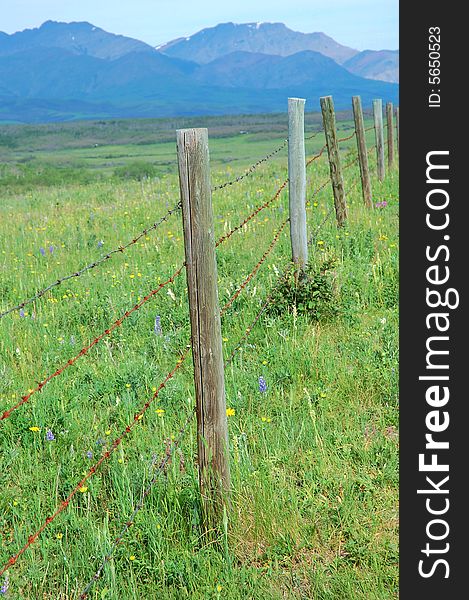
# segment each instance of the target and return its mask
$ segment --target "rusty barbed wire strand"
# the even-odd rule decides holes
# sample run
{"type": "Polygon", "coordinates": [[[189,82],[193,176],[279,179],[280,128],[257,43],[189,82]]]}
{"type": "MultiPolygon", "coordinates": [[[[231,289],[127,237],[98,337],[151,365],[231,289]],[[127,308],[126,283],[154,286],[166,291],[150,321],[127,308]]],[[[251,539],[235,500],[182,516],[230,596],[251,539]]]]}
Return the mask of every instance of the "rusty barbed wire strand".
{"type": "Polygon", "coordinates": [[[349,136],[342,138],[337,139],[337,143],[341,143],[347,141],[351,139],[356,135],[356,131],[354,130],[349,136]]]}
{"type": "Polygon", "coordinates": [[[152,396],[134,416],[133,420],[128,424],[122,432],[112,443],[109,449],[101,457],[86,473],[79,482],[72,489],[68,496],[63,500],[52,514],[46,518],[42,524],[33,534],[29,535],[27,541],[18,551],[15,555],[11,556],[8,560],[0,569],[0,577],[11,567],[15,565],[18,560],[38,538],[42,533],[68,506],[70,502],[77,493],[84,485],[96,472],[102,463],[109,458],[122,442],[122,441],[133,429],[138,422],[142,420],[143,416],[164,387],[174,376],[186,359],[191,349],[190,345],[187,345],[185,350],[181,357],[173,368],[166,376],[152,396]]]}
{"type": "Polygon", "coordinates": [[[282,224],[275,235],[269,246],[262,256],[258,263],[254,267],[248,276],[222,308],[220,313],[222,317],[224,314],[237,298],[246,286],[254,277],[262,264],[266,259],[280,238],[280,236],[287,223],[291,220],[288,217],[282,224]]]}
{"type": "MultiPolygon", "coordinates": [[[[195,412],[195,407],[190,412],[185,421],[183,427],[179,430],[179,434],[176,440],[172,441],[170,448],[166,450],[165,454],[158,466],[157,471],[155,475],[148,484],[139,503],[135,507],[129,518],[113,541],[110,549],[103,559],[95,573],[83,590],[79,596],[80,600],[84,600],[88,597],[88,593],[94,584],[99,578],[105,566],[112,558],[117,547],[121,542],[123,538],[135,521],[136,516],[143,507],[145,499],[151,492],[153,487],[159,479],[164,468],[170,461],[175,450],[180,444],[189,424],[193,419],[195,412]]],[[[277,233],[269,247],[246,280],[241,285],[230,299],[220,311],[222,316],[253,277],[274,246],[280,235],[281,231],[289,220],[288,218],[277,233]]],[[[248,336],[271,300],[274,292],[285,275],[286,269],[282,275],[257,314],[255,319],[248,328],[225,364],[229,364],[241,346],[243,342],[248,336]]]]}
{"type": "Polygon", "coordinates": [[[174,207],[170,209],[157,221],[152,225],[144,230],[125,245],[120,246],[93,262],[73,273],[58,279],[56,281],[39,291],[33,296],[25,300],[19,304],[0,313],[0,319],[9,314],[23,308],[29,304],[40,298],[55,287],[70,279],[79,277],[88,271],[93,269],[111,258],[114,254],[121,253],[136,243],[151,231],[156,229],[174,213],[181,208],[180,200],[174,207]]]}
{"type": "MultiPolygon", "coordinates": [[[[328,211],[323,219],[317,227],[315,231],[311,234],[308,240],[308,246],[311,246],[313,242],[317,236],[320,230],[324,225],[330,217],[336,207],[333,204],[328,211]]],[[[310,202],[326,187],[331,183],[330,178],[328,178],[317,188],[313,191],[310,197],[306,202],[310,202]]]]}
{"type": "Polygon", "coordinates": [[[306,166],[307,167],[315,161],[319,159],[322,155],[327,147],[327,143],[323,145],[318,153],[311,158],[307,160],[305,167],[306,166]]]}
{"type": "Polygon", "coordinates": [[[288,177],[281,185],[270,199],[263,204],[258,207],[247,217],[238,225],[231,230],[226,234],[220,237],[216,243],[216,247],[217,247],[232,236],[235,232],[239,230],[243,227],[262,210],[270,206],[273,202],[277,200],[283,190],[289,182],[288,177]]]}
{"type": "Polygon", "coordinates": [[[343,171],[347,170],[349,168],[355,164],[358,163],[359,159],[359,157],[357,156],[352,159],[354,160],[352,160],[343,167],[342,168],[343,171]]]}
{"type": "Polygon", "coordinates": [[[134,523],[137,515],[144,506],[144,502],[151,492],[153,487],[160,478],[165,468],[171,461],[175,451],[180,445],[188,428],[194,417],[195,413],[195,406],[189,413],[179,431],[177,438],[171,441],[171,445],[166,450],[164,455],[156,468],[156,473],[147,485],[140,500],[135,506],[130,516],[122,527],[119,533],[114,539],[107,553],[103,559],[95,573],[88,583],[83,589],[79,597],[80,600],[84,600],[88,597],[88,593],[99,578],[104,568],[113,556],[116,549],[134,523]]]}
{"type": "Polygon", "coordinates": [[[256,170],[262,163],[266,162],[288,145],[288,139],[285,139],[282,144],[282,145],[261,159],[260,159],[250,167],[241,175],[232,180],[228,181],[215,187],[210,191],[214,192],[225,188],[225,187],[233,185],[239,182],[248,176],[256,170]]]}
{"type": "Polygon", "coordinates": [[[286,267],[278,278],[267,297],[262,304],[259,310],[256,314],[254,318],[245,330],[244,334],[240,338],[227,359],[226,358],[225,365],[230,364],[234,358],[234,357],[245,341],[249,336],[262,315],[265,311],[272,300],[275,292],[285,278],[288,272],[288,267],[286,267]]]}
{"type": "MultiPolygon", "coordinates": [[[[138,422],[142,419],[144,414],[166,384],[175,374],[187,357],[192,347],[188,344],[185,351],[177,362],[175,367],[171,370],[160,384],[156,391],[153,395],[134,416],[133,420],[126,427],[121,434],[112,443],[110,449],[106,451],[96,463],[90,468],[80,481],[75,486],[66,498],[52,514],[43,523],[34,533],[29,536],[27,541],[20,549],[20,550],[7,561],[0,570],[0,577],[11,567],[15,565],[17,561],[37,539],[53,520],[67,508],[71,500],[84,485],[94,474],[102,463],[112,454],[121,443],[125,436],[128,435],[138,422]]],[[[220,315],[224,314],[248,283],[254,276],[259,268],[273,248],[278,240],[282,231],[289,219],[286,219],[277,233],[261,259],[256,265],[248,277],[241,285],[221,310],[220,315]]],[[[179,268],[180,273],[184,265],[179,268]]]]}
{"type": "Polygon", "coordinates": [[[31,390],[28,394],[24,395],[18,403],[3,412],[0,416],[0,421],[4,420],[9,417],[17,409],[29,401],[34,394],[41,391],[51,380],[60,375],[69,367],[73,365],[80,357],[88,353],[88,351],[102,340],[105,336],[109,335],[117,328],[134,312],[138,310],[164,287],[173,282],[185,266],[184,262],[170,277],[153,290],[129,310],[124,313],[120,318],[113,322],[111,326],[98,336],[89,344],[81,349],[79,353],[69,360],[61,367],[38,383],[36,387],[31,390]]]}

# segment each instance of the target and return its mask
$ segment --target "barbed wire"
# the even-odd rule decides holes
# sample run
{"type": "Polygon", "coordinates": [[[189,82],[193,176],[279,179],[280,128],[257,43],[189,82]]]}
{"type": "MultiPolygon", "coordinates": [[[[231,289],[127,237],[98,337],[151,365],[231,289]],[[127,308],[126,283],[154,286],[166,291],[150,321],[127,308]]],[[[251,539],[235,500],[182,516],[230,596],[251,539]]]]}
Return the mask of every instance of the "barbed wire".
{"type": "MultiPolygon", "coordinates": [[[[158,396],[160,392],[166,385],[168,381],[172,378],[188,356],[191,346],[188,344],[180,359],[177,361],[176,365],[167,375],[161,383],[153,395],[134,416],[133,420],[129,423],[120,435],[112,443],[110,449],[106,451],[96,463],[90,468],[80,481],[75,486],[66,498],[62,501],[57,509],[43,523],[35,532],[28,537],[27,541],[20,549],[20,550],[7,561],[0,570],[0,577],[11,567],[14,566],[20,557],[38,538],[51,522],[55,520],[68,506],[71,500],[84,485],[95,473],[102,463],[111,456],[111,455],[121,443],[125,436],[129,434],[135,426],[141,419],[152,403],[158,396]]],[[[279,238],[282,231],[289,219],[286,219],[261,259],[256,265],[250,274],[220,311],[220,315],[223,315],[257,272],[260,266],[265,260],[279,238]]],[[[182,269],[184,265],[180,267],[179,273],[182,269]]]]}
{"type": "Polygon", "coordinates": [[[322,128],[314,132],[310,135],[306,137],[305,136],[305,141],[308,141],[315,138],[316,137],[321,133],[324,133],[324,131],[322,128]]]}
{"type": "Polygon", "coordinates": [[[237,298],[246,286],[253,278],[256,274],[262,264],[266,259],[280,238],[280,236],[287,223],[290,221],[290,218],[286,218],[278,230],[266,251],[264,253],[261,258],[258,262],[254,267],[248,276],[239,287],[230,299],[226,303],[221,310],[221,314],[222,316],[233,303],[237,298]]]}
{"type": "Polygon", "coordinates": [[[264,157],[260,159],[246,170],[243,174],[239,176],[234,179],[214,187],[211,191],[214,192],[223,189],[228,186],[231,186],[239,182],[254,172],[262,163],[266,162],[288,145],[288,139],[285,139],[281,145],[276,149],[264,157]]]}
{"type": "Polygon", "coordinates": [[[185,264],[184,262],[170,277],[147,295],[130,309],[123,314],[120,318],[113,322],[111,326],[98,336],[89,344],[81,349],[79,353],[69,360],[61,367],[38,383],[36,387],[23,396],[19,402],[5,411],[0,416],[0,421],[4,420],[9,417],[17,409],[29,401],[34,394],[41,391],[51,380],[60,375],[69,367],[73,365],[80,357],[88,353],[90,349],[100,342],[105,336],[109,335],[117,328],[134,312],[138,310],[164,287],[174,281],[184,268],[185,264]]]}
{"type": "Polygon", "coordinates": [[[254,318],[245,330],[245,331],[233,349],[231,353],[225,362],[225,366],[231,363],[238,350],[239,350],[251,333],[254,327],[271,302],[276,291],[282,282],[285,278],[288,272],[288,267],[286,267],[278,278],[277,281],[271,289],[267,297],[256,314],[254,318]]]}
{"type": "Polygon", "coordinates": [[[134,416],[132,420],[112,443],[109,449],[101,457],[85,474],[79,482],[73,488],[66,498],[63,500],[52,514],[46,518],[42,524],[33,534],[29,535],[27,541],[16,554],[9,558],[7,562],[0,568],[0,577],[11,567],[15,565],[18,560],[38,538],[47,527],[66,509],[73,498],[84,485],[96,472],[104,461],[108,459],[118,447],[126,436],[130,433],[138,422],[139,423],[150,406],[158,396],[161,391],[181,367],[190,352],[191,347],[188,344],[181,357],[173,368],[166,376],[160,384],[152,396],[134,416]]]}
{"type": "Polygon", "coordinates": [[[359,157],[357,156],[347,164],[343,167],[342,168],[343,171],[347,170],[349,168],[353,165],[357,163],[358,163],[359,157]]]}
{"type": "Polygon", "coordinates": [[[45,295],[48,291],[70,279],[79,277],[88,271],[93,269],[110,259],[114,254],[121,253],[136,243],[150,232],[156,229],[174,213],[181,208],[180,200],[175,206],[167,211],[159,220],[149,227],[145,229],[139,234],[126,244],[118,247],[100,258],[77,271],[73,273],[60,278],[38,292],[33,296],[14,306],[0,313],[0,319],[13,312],[21,309],[45,295]]]}
{"type": "MultiPolygon", "coordinates": [[[[187,429],[195,414],[195,408],[193,408],[188,415],[177,437],[166,451],[164,456],[160,462],[156,473],[147,486],[140,501],[135,507],[129,518],[113,541],[110,549],[103,559],[95,573],[83,590],[79,596],[80,600],[86,600],[88,593],[94,584],[99,578],[104,568],[113,556],[116,549],[121,542],[123,538],[135,521],[136,516],[143,507],[145,499],[151,492],[153,487],[159,479],[164,469],[171,459],[176,449],[180,444],[187,429]]],[[[251,272],[247,279],[243,282],[230,299],[220,311],[220,315],[222,316],[254,276],[273,248],[286,224],[289,220],[288,218],[278,231],[269,247],[251,272]]],[[[241,346],[243,342],[248,336],[271,300],[274,290],[272,290],[255,319],[248,328],[240,341],[232,352],[230,357],[225,364],[229,364],[241,346]]],[[[275,287],[281,283],[280,277],[275,287]]]]}
{"type": "Polygon", "coordinates": [[[356,131],[354,130],[349,136],[337,139],[337,143],[341,143],[347,141],[351,139],[356,135],[356,131]]]}
{"type": "Polygon", "coordinates": [[[241,229],[245,225],[260,212],[264,209],[271,205],[273,202],[277,200],[283,190],[289,182],[288,177],[281,185],[277,190],[273,196],[263,204],[259,206],[247,217],[238,225],[222,236],[219,239],[216,243],[216,247],[217,247],[232,236],[235,232],[241,229]]]}
{"type": "MultiPolygon", "coordinates": [[[[79,596],[80,600],[84,600],[88,597],[88,593],[92,587],[99,578],[104,568],[113,556],[116,549],[121,542],[123,538],[135,522],[136,517],[144,505],[144,501],[149,495],[165,468],[172,458],[174,452],[179,446],[189,425],[193,418],[195,413],[195,408],[193,408],[188,415],[176,439],[172,441],[170,446],[166,451],[157,468],[157,472],[148,484],[139,503],[135,507],[129,518],[125,523],[118,534],[114,539],[108,552],[104,557],[98,568],[79,596]]],[[[220,311],[220,315],[223,315],[229,307],[239,295],[267,257],[289,219],[287,219],[277,234],[266,252],[251,272],[250,276],[245,280],[230,299],[220,311]]],[[[229,364],[241,346],[243,342],[249,335],[270,302],[274,291],[272,290],[254,320],[248,328],[241,339],[232,352],[230,357],[225,364],[229,364]]],[[[279,280],[275,287],[280,284],[280,277],[279,280]]]]}
{"type": "Polygon", "coordinates": [[[151,492],[153,487],[160,478],[166,467],[172,459],[175,451],[180,445],[189,426],[192,421],[195,414],[195,407],[189,413],[179,431],[177,438],[171,441],[169,448],[167,448],[164,455],[156,468],[156,473],[147,485],[142,495],[141,500],[137,503],[128,519],[122,527],[119,533],[114,539],[109,550],[103,559],[95,573],[84,588],[79,596],[80,600],[84,600],[88,597],[88,593],[99,578],[104,568],[113,556],[115,551],[123,539],[126,534],[135,522],[137,515],[144,506],[144,502],[151,492]]]}
{"type": "Polygon", "coordinates": [[[318,153],[311,158],[307,160],[305,167],[306,166],[307,167],[315,161],[319,159],[322,155],[327,147],[327,143],[323,145],[318,153]]]}

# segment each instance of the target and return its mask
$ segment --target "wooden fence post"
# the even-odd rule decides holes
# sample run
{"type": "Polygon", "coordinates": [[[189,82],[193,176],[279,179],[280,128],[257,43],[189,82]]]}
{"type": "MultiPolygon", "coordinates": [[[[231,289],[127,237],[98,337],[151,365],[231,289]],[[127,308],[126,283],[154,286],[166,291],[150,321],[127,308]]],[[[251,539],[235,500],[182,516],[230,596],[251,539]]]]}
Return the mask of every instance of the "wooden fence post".
{"type": "Polygon", "coordinates": [[[290,232],[292,251],[292,260],[296,268],[296,277],[300,278],[308,261],[307,233],[306,218],[306,172],[304,126],[304,112],[305,100],[298,98],[288,98],[288,159],[289,193],[290,232]]]}
{"type": "Polygon", "coordinates": [[[347,209],[343,178],[340,161],[337,137],[334,108],[332,96],[320,97],[324,129],[328,152],[331,179],[333,190],[336,216],[338,227],[344,226],[347,219],[347,209]]]}
{"type": "Polygon", "coordinates": [[[397,151],[399,155],[399,107],[396,107],[395,115],[396,119],[396,137],[397,151]]]}
{"type": "Polygon", "coordinates": [[[393,119],[393,105],[391,101],[386,104],[387,130],[388,156],[388,166],[390,170],[393,166],[394,158],[394,142],[393,119]]]}
{"type": "Polygon", "coordinates": [[[383,124],[382,103],[382,99],[375,99],[373,102],[373,109],[375,133],[377,164],[377,173],[379,181],[383,181],[385,176],[384,140],[383,124]]]}
{"type": "Polygon", "coordinates": [[[372,201],[372,193],[371,182],[368,163],[368,157],[365,134],[363,114],[361,100],[360,96],[353,96],[352,101],[354,118],[357,143],[358,156],[359,160],[363,199],[366,206],[370,208],[373,206],[372,201]]]}
{"type": "Polygon", "coordinates": [[[177,147],[181,201],[182,205],[187,279],[190,313],[196,401],[199,479],[204,506],[207,530],[215,525],[228,499],[230,480],[228,437],[220,315],[217,285],[217,269],[216,262],[207,129],[183,129],[177,131],[177,147]]]}

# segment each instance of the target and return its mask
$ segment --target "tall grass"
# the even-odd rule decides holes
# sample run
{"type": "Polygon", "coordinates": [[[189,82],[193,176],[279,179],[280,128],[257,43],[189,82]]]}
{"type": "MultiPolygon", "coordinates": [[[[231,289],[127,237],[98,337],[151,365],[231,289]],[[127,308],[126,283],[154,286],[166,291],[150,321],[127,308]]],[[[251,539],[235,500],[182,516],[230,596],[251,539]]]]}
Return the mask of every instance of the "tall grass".
{"type": "MultiPolygon", "coordinates": [[[[374,202],[386,200],[388,206],[370,211],[363,206],[356,167],[346,172],[350,219],[345,231],[338,232],[331,218],[315,237],[310,259],[314,265],[334,257],[333,288],[334,317],[317,322],[294,310],[263,317],[225,372],[229,424],[232,500],[227,529],[214,540],[203,535],[198,491],[194,424],[89,597],[96,599],[305,599],[397,599],[398,321],[398,179],[394,170],[382,184],[373,179],[374,202]],[[259,376],[266,380],[267,391],[259,390],[259,376]]],[[[184,273],[109,337],[0,424],[0,556],[3,563],[22,546],[126,425],[179,358],[190,336],[184,273]],[[162,335],[154,334],[155,315],[160,315],[162,335]],[[53,431],[54,441],[46,439],[47,430],[53,431]]],[[[0,204],[1,288],[2,307],[8,307],[60,276],[74,270],[129,239],[164,213],[178,198],[177,176],[171,173],[157,178],[58,185],[4,193],[0,204]]],[[[10,571],[10,599],[76,599],[153,476],[155,456],[162,455],[194,402],[191,360],[187,361],[120,447],[10,571]]],[[[12,405],[39,380],[67,360],[180,265],[183,259],[181,219],[178,214],[139,244],[78,279],[53,289],[44,299],[0,321],[0,412],[12,405]]],[[[227,300],[261,256],[285,216],[288,204],[285,192],[277,204],[265,210],[217,250],[220,304],[227,300]]],[[[235,186],[214,193],[215,236],[221,235],[274,192],[287,174],[281,155],[235,186]]],[[[284,235],[267,263],[222,319],[224,352],[227,357],[255,315],[289,257],[289,236],[284,235]]],[[[329,186],[308,204],[308,224],[311,230],[320,223],[332,203],[329,186]]],[[[309,192],[328,175],[325,156],[310,169],[309,192]]],[[[243,170],[216,165],[213,178],[216,184],[243,170]]]]}

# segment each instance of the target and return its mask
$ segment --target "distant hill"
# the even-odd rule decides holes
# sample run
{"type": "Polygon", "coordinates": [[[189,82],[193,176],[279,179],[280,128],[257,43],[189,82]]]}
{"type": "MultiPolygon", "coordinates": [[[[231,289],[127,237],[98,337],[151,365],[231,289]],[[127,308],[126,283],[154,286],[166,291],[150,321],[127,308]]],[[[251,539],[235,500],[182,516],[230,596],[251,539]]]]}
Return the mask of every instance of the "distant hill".
{"type": "Polygon", "coordinates": [[[307,86],[314,82],[319,84],[323,87],[337,87],[346,83],[361,85],[363,80],[355,76],[332,60],[317,52],[304,51],[284,57],[257,53],[243,52],[234,52],[202,66],[193,75],[198,82],[226,87],[250,87],[256,89],[283,89],[291,87],[307,86]]]}
{"type": "Polygon", "coordinates": [[[360,94],[366,107],[375,96],[395,102],[398,98],[398,85],[364,78],[353,74],[330,58],[316,51],[306,50],[286,55],[237,51],[203,64],[162,53],[141,42],[106,32],[88,23],[48,23],[39,28],[11,35],[0,33],[0,121],[30,122],[115,117],[148,117],[208,114],[260,113],[285,111],[288,96],[299,96],[307,98],[307,109],[318,110],[320,95],[332,94],[337,109],[350,108],[351,95],[360,94]]]}
{"type": "Polygon", "coordinates": [[[68,23],[47,21],[38,28],[29,29],[9,35],[0,32],[0,55],[6,55],[38,48],[62,48],[75,55],[86,55],[99,58],[113,60],[131,52],[154,52],[152,46],[138,40],[123,36],[110,33],[87,22],[74,22],[68,23]]]}
{"type": "Polygon", "coordinates": [[[353,73],[362,77],[397,83],[399,82],[399,51],[385,50],[376,51],[366,50],[355,55],[346,61],[343,66],[353,73]]]}
{"type": "Polygon", "coordinates": [[[208,63],[225,55],[240,51],[283,56],[291,55],[306,50],[318,52],[332,59],[340,65],[358,53],[358,51],[342,45],[323,33],[318,32],[307,34],[291,30],[282,23],[257,23],[237,24],[229,22],[209,28],[204,29],[189,37],[174,40],[158,47],[158,51],[170,56],[193,61],[202,64],[208,63]]]}

